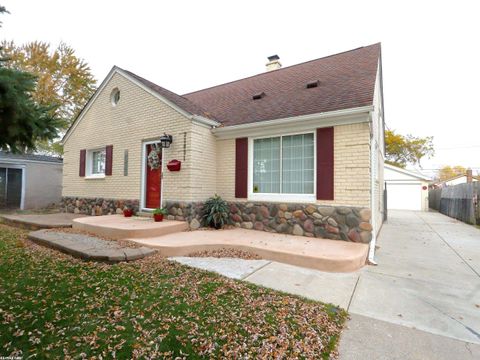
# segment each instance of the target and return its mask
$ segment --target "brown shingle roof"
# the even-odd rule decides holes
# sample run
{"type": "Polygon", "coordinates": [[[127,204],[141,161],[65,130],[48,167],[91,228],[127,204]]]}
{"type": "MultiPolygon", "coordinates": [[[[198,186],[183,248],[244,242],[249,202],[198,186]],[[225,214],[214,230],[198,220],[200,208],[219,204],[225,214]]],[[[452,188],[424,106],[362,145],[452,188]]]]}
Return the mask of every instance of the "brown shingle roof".
{"type": "Polygon", "coordinates": [[[122,70],[187,112],[219,121],[225,126],[236,125],[318,113],[364,106],[372,104],[378,64],[381,49],[379,43],[372,45],[260,74],[247,78],[201,90],[181,96],[157,85],[131,72],[122,70]],[[307,84],[319,80],[319,86],[307,89],[307,84]],[[255,94],[263,94],[257,101],[252,98],[255,94]]]}
{"type": "Polygon", "coordinates": [[[378,43],[369,46],[260,74],[247,78],[183,95],[183,97],[207,110],[214,118],[220,121],[226,126],[242,124],[317,113],[364,106],[372,104],[377,70],[381,47],[378,43]],[[320,80],[319,86],[309,89],[305,86],[310,82],[320,80]],[[253,100],[251,96],[262,92],[266,94],[260,100],[253,100]]]}
{"type": "Polygon", "coordinates": [[[202,107],[194,103],[186,98],[179,95],[171,91],[161,87],[148,80],[141,77],[127,70],[121,69],[123,71],[134,78],[142,83],[149,88],[165,98],[176,105],[180,108],[192,114],[214,119],[207,112],[202,109],[202,107]]]}

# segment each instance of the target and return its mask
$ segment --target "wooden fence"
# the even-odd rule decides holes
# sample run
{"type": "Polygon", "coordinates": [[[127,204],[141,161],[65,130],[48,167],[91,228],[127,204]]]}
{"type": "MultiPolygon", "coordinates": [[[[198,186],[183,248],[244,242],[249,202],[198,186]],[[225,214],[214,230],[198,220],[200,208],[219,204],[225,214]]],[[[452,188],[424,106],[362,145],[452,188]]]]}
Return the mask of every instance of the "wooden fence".
{"type": "Polygon", "coordinates": [[[440,189],[434,189],[429,191],[429,207],[440,212],[441,213],[469,224],[480,224],[480,206],[479,202],[480,188],[480,182],[474,182],[445,187],[440,189]]]}

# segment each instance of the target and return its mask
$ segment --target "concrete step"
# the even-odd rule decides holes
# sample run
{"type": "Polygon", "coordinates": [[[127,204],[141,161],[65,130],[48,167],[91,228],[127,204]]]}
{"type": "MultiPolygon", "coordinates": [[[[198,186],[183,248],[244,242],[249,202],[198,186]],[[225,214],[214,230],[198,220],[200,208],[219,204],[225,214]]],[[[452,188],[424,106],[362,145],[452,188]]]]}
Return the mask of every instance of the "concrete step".
{"type": "Polygon", "coordinates": [[[84,217],[85,215],[66,213],[54,213],[50,214],[18,214],[4,215],[0,216],[0,221],[10,226],[31,230],[47,229],[52,228],[57,228],[72,227],[72,222],[75,218],[84,217]]]}
{"type": "Polygon", "coordinates": [[[152,218],[152,212],[144,211],[140,211],[135,214],[135,215],[139,217],[152,218]]]}
{"type": "Polygon", "coordinates": [[[265,259],[330,272],[349,272],[357,270],[365,265],[368,252],[368,245],[350,242],[271,233],[260,231],[240,229],[232,229],[228,230],[202,230],[187,232],[183,232],[156,237],[144,238],[139,237],[128,239],[143,245],[157,249],[164,256],[170,257],[187,255],[197,251],[214,250],[225,248],[233,248],[248,251],[256,254],[265,259]]]}
{"type": "Polygon", "coordinates": [[[157,237],[174,233],[182,232],[188,230],[188,226],[187,222],[166,220],[159,222],[154,222],[151,218],[141,217],[132,217],[128,218],[121,215],[107,215],[105,216],[98,216],[86,217],[73,220],[73,229],[81,230],[96,235],[114,239],[139,238],[146,238],[157,237]]]}

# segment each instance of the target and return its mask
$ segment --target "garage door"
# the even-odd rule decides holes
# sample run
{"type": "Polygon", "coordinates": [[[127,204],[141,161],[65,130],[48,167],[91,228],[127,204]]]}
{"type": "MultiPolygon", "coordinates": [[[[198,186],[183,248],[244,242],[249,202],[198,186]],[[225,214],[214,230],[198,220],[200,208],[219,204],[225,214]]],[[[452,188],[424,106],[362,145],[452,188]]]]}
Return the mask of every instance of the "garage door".
{"type": "Polygon", "coordinates": [[[401,184],[397,184],[387,183],[387,205],[388,209],[418,210],[422,210],[422,187],[421,183],[401,184]]]}

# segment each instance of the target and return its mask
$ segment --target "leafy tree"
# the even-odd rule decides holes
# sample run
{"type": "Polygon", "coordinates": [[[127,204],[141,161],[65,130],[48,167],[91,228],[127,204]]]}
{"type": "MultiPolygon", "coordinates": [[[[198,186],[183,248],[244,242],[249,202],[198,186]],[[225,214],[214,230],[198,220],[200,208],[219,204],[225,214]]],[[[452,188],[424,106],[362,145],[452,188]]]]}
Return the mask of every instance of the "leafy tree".
{"type": "MultiPolygon", "coordinates": [[[[0,134],[0,149],[14,152],[27,151],[35,149],[35,144],[39,141],[47,141],[53,139],[58,135],[57,128],[59,124],[52,107],[39,104],[34,99],[32,95],[36,86],[36,78],[29,73],[6,67],[5,65],[8,60],[3,53],[3,49],[0,48],[0,134]]],[[[0,5],[0,14],[4,13],[8,13],[4,7],[0,5]]]]}
{"type": "Polygon", "coordinates": [[[457,165],[452,167],[447,165],[447,166],[442,167],[438,172],[437,176],[440,181],[443,181],[454,177],[459,175],[463,175],[466,174],[467,169],[462,166],[457,165]]]}
{"type": "Polygon", "coordinates": [[[391,130],[386,130],[385,134],[386,154],[386,162],[390,164],[404,168],[408,164],[419,165],[422,158],[426,157],[430,158],[434,155],[433,138],[432,136],[423,138],[410,135],[405,135],[398,134],[391,130]]]}
{"type": "MultiPolygon", "coordinates": [[[[5,54],[9,59],[6,66],[11,69],[28,72],[36,76],[38,80],[32,95],[35,101],[42,106],[49,106],[53,115],[59,118],[58,129],[61,134],[69,127],[94,92],[96,82],[87,63],[77,57],[74,50],[63,42],[52,51],[48,43],[35,41],[19,46],[11,42],[4,41],[2,45],[5,54]]],[[[45,152],[56,153],[61,153],[62,149],[58,142],[42,141],[37,144],[39,149],[45,152]]]]}

